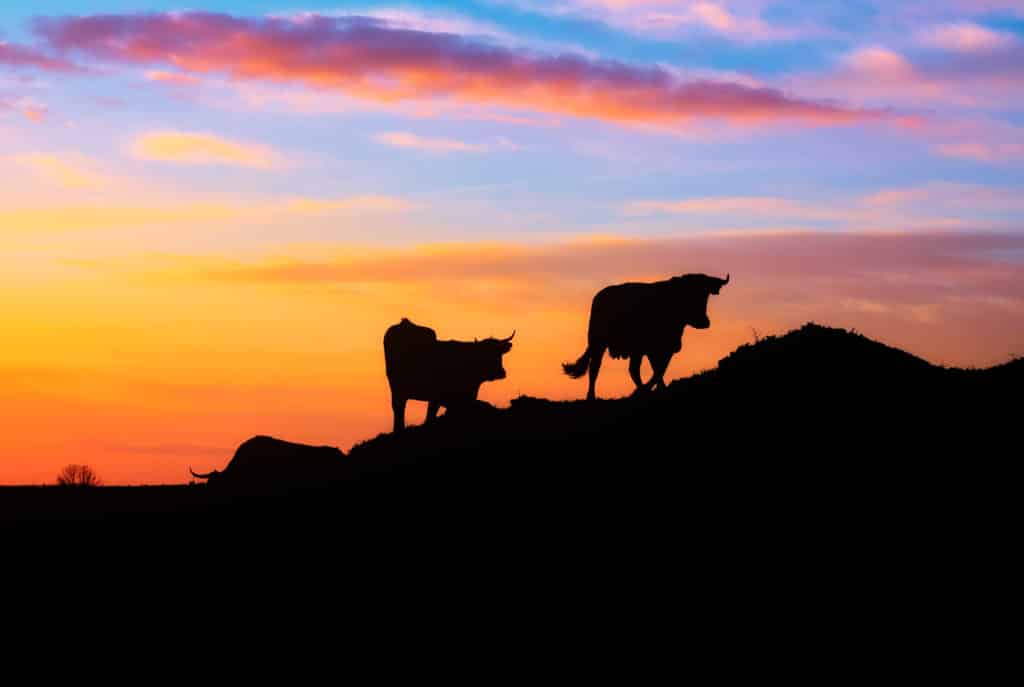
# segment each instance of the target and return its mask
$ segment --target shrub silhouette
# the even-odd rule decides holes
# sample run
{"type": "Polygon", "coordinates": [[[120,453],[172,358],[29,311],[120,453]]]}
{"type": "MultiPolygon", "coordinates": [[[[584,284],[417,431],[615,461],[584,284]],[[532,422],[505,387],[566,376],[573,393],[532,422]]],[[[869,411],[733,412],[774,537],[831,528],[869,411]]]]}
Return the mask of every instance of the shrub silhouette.
{"type": "Polygon", "coordinates": [[[61,471],[57,478],[57,485],[67,487],[93,487],[101,485],[101,481],[98,476],[92,468],[86,465],[82,465],[70,464],[61,471]]]}

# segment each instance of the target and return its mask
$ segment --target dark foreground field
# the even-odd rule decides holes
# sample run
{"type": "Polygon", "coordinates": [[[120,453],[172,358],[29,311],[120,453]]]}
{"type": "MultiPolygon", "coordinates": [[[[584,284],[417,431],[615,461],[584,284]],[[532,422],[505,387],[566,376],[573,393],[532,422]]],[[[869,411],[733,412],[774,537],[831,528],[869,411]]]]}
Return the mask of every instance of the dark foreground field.
{"type": "Polygon", "coordinates": [[[168,528],[281,522],[351,534],[382,528],[463,531],[489,537],[499,531],[549,542],[617,538],[676,542],[731,532],[745,539],[802,534],[823,538],[880,532],[894,546],[909,546],[940,531],[949,537],[969,526],[979,540],[1003,531],[1009,503],[1000,497],[1019,458],[1018,401],[1024,370],[1022,359],[989,370],[947,370],[847,331],[808,325],[799,330],[739,348],[711,371],[672,383],[665,391],[639,397],[595,402],[555,402],[523,397],[504,410],[482,405],[398,435],[384,434],[352,448],[333,480],[304,488],[216,488],[204,485],[125,488],[7,488],[0,490],[0,518],[8,523],[71,522],[130,528],[155,525],[168,528]]]}

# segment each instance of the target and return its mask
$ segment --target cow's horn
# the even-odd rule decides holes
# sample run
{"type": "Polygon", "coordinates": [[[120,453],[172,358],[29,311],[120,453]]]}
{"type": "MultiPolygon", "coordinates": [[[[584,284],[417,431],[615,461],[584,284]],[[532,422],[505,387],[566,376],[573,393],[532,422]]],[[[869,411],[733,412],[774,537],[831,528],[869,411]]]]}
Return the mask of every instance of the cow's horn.
{"type": "Polygon", "coordinates": [[[511,342],[514,337],[516,333],[516,330],[514,330],[512,336],[511,334],[508,338],[501,340],[506,343],[511,342]]]}
{"type": "Polygon", "coordinates": [[[731,274],[727,274],[727,276],[723,282],[722,280],[722,284],[723,286],[729,283],[731,274]]]}
{"type": "Polygon", "coordinates": [[[217,472],[215,471],[204,474],[196,473],[192,470],[191,466],[189,466],[189,471],[193,477],[201,479],[209,479],[217,472]]]}

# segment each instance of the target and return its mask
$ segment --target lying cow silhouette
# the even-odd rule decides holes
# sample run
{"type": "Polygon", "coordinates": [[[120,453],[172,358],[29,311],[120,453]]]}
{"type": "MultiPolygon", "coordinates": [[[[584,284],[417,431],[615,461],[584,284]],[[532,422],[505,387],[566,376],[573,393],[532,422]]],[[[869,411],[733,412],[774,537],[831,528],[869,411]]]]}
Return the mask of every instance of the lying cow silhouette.
{"type": "Polygon", "coordinates": [[[654,283],[627,283],[605,287],[596,294],[592,303],[588,332],[588,347],[576,363],[563,363],[563,371],[572,378],[580,378],[589,371],[588,401],[596,398],[595,387],[605,350],[614,358],[629,358],[629,373],[639,391],[665,386],[664,375],[672,356],[681,350],[681,338],[686,325],[702,330],[711,326],[706,310],[710,295],[718,295],[721,288],[729,283],[729,275],[724,280],[701,274],[689,274],[654,283]],[[646,384],[641,381],[640,371],[642,360],[647,355],[654,374],[646,384]]]}
{"type": "Polygon", "coordinates": [[[426,401],[428,405],[426,421],[434,421],[441,406],[447,409],[472,404],[477,398],[480,386],[487,381],[504,379],[506,375],[501,359],[512,347],[511,341],[515,334],[505,339],[488,338],[482,341],[467,342],[457,341],[439,341],[433,329],[417,325],[404,317],[400,323],[392,326],[386,331],[383,342],[385,355],[386,373],[391,391],[395,433],[405,427],[405,408],[408,400],[426,401]]]}
{"type": "Polygon", "coordinates": [[[208,473],[195,473],[190,466],[189,471],[193,477],[206,480],[209,485],[219,487],[246,488],[268,488],[281,486],[314,485],[328,482],[340,478],[344,455],[338,448],[326,446],[312,446],[289,442],[265,436],[256,436],[242,443],[223,472],[215,470],[208,473]]]}

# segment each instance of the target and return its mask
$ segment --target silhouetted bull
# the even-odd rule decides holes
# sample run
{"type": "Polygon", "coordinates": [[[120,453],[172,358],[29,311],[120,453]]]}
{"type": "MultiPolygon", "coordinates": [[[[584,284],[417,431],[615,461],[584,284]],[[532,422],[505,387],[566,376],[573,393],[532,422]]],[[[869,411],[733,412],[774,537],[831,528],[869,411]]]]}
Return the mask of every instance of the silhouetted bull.
{"type": "Polygon", "coordinates": [[[344,456],[338,448],[325,446],[311,446],[289,442],[265,436],[258,436],[241,443],[225,470],[200,474],[188,469],[194,477],[207,480],[210,485],[219,487],[266,488],[281,486],[310,485],[325,483],[338,478],[342,469],[344,456]]]}
{"type": "Polygon", "coordinates": [[[673,355],[681,350],[681,337],[686,324],[702,330],[711,327],[707,312],[708,296],[719,294],[720,288],[729,282],[729,276],[724,280],[701,274],[689,274],[654,283],[628,283],[606,287],[597,293],[592,302],[588,334],[588,347],[577,362],[563,364],[564,373],[574,378],[581,378],[589,370],[589,386],[587,399],[595,399],[595,386],[605,349],[614,358],[630,358],[629,373],[638,390],[664,386],[664,374],[673,355]],[[653,369],[652,378],[645,384],[640,381],[640,366],[646,354],[653,369]]]}
{"type": "Polygon", "coordinates": [[[439,409],[468,404],[476,400],[481,384],[487,381],[504,379],[507,375],[502,365],[502,356],[511,349],[513,335],[505,339],[490,338],[475,342],[439,341],[433,329],[416,325],[404,317],[400,323],[389,328],[384,337],[386,372],[391,390],[395,432],[404,429],[405,406],[408,400],[428,401],[427,422],[434,420],[439,409]]]}

